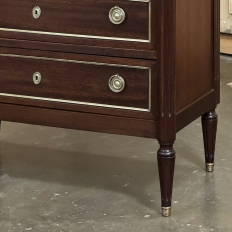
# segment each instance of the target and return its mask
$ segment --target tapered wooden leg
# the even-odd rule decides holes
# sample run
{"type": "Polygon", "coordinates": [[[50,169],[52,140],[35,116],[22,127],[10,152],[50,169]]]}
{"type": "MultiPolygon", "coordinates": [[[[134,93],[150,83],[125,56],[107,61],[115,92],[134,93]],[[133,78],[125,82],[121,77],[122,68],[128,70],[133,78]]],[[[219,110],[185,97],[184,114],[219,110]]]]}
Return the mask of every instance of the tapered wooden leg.
{"type": "Polygon", "coordinates": [[[202,126],[204,142],[205,155],[206,171],[209,172],[213,172],[214,168],[214,158],[215,150],[216,136],[217,128],[218,116],[215,111],[215,109],[213,109],[209,111],[202,116],[202,126]]]}
{"type": "Polygon", "coordinates": [[[160,148],[158,151],[158,156],[157,154],[159,171],[160,183],[161,193],[162,211],[162,215],[167,217],[171,215],[171,205],[172,197],[173,179],[174,175],[175,159],[175,152],[173,148],[173,145],[164,145],[160,144],[160,148]]]}

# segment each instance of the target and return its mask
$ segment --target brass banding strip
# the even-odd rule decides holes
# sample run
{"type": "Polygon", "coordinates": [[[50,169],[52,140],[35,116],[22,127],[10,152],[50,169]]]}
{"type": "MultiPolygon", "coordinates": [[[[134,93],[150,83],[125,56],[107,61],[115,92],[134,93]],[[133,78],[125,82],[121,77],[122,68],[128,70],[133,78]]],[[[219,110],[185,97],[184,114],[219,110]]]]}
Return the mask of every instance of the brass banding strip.
{"type": "Polygon", "coordinates": [[[88,64],[99,65],[110,66],[123,67],[128,68],[145,69],[149,69],[149,67],[141,66],[122,65],[120,64],[103,63],[97,62],[86,61],[74,60],[70,60],[57,58],[43,57],[33,56],[29,56],[13,54],[5,54],[1,53],[0,56],[7,57],[12,57],[28,59],[45,60],[55,61],[62,62],[76,63],[81,64],[88,64]]]}
{"type": "Polygon", "coordinates": [[[102,107],[118,109],[131,110],[138,111],[147,112],[151,111],[148,109],[138,108],[132,107],[120,106],[104,104],[94,103],[87,102],[75,101],[59,99],[48,98],[38,97],[31,96],[19,95],[14,94],[0,93],[0,96],[12,97],[28,99],[39,100],[54,102],[66,103],[73,104],[83,105],[92,106],[102,107]]]}
{"type": "Polygon", "coordinates": [[[101,63],[93,62],[81,61],[73,60],[69,60],[54,58],[43,57],[27,56],[12,54],[0,54],[0,56],[5,57],[12,57],[28,59],[42,60],[46,60],[62,62],[67,62],[83,64],[88,64],[97,65],[108,66],[121,67],[139,69],[145,69],[149,70],[149,97],[148,108],[141,108],[122,106],[112,105],[96,103],[86,102],[67,100],[59,99],[47,98],[31,96],[22,95],[5,93],[0,93],[0,96],[12,97],[28,99],[41,100],[55,102],[67,103],[91,106],[95,106],[102,107],[119,109],[130,110],[146,112],[150,112],[151,108],[151,67],[137,66],[124,65],[114,64],[101,63]]]}
{"type": "Polygon", "coordinates": [[[112,40],[122,41],[135,42],[151,42],[148,40],[135,39],[125,38],[110,37],[100,36],[82,35],[78,34],[74,34],[60,33],[50,32],[40,31],[24,30],[16,29],[0,28],[0,31],[14,32],[21,33],[39,34],[46,35],[64,36],[70,37],[85,38],[95,39],[112,40]]]}

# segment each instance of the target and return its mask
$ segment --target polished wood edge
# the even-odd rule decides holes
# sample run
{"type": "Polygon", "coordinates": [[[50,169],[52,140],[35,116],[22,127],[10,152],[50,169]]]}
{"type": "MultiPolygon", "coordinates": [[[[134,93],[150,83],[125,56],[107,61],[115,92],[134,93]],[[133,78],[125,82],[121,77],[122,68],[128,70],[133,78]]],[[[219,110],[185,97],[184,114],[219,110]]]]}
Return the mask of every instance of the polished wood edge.
{"type": "Polygon", "coordinates": [[[196,100],[191,103],[180,110],[178,110],[176,114],[177,114],[177,115],[182,113],[184,111],[196,104],[203,99],[209,95],[210,95],[214,92],[215,95],[215,90],[211,90],[196,100]]]}
{"type": "Polygon", "coordinates": [[[168,143],[172,144],[176,138],[176,101],[175,94],[176,90],[175,86],[176,78],[176,0],[163,0],[157,2],[158,6],[159,18],[158,25],[159,29],[157,35],[158,33],[158,44],[160,45],[157,49],[157,62],[159,82],[158,107],[158,132],[157,134],[159,143],[168,143]]]}
{"type": "Polygon", "coordinates": [[[147,59],[156,59],[156,52],[154,48],[150,43],[144,44],[141,46],[137,43],[127,44],[123,43],[116,45],[112,46],[101,44],[100,43],[97,47],[97,43],[88,45],[88,44],[70,44],[58,42],[36,41],[23,40],[15,39],[4,38],[0,38],[0,46],[5,47],[18,48],[22,48],[35,50],[54,51],[74,53],[81,54],[98,55],[105,56],[119,57],[147,59]]]}
{"type": "Polygon", "coordinates": [[[151,112],[147,112],[128,110],[112,108],[100,107],[96,106],[80,105],[75,104],[58,102],[54,102],[39,100],[19,98],[4,96],[0,96],[0,102],[3,103],[18,105],[27,106],[33,106],[42,108],[55,109],[70,111],[79,112],[98,114],[109,115],[124,117],[141,119],[150,120],[155,120],[155,116],[151,112]]]}
{"type": "Polygon", "coordinates": [[[177,111],[176,124],[177,132],[179,131],[191,123],[195,120],[200,117],[208,111],[213,108],[215,108],[220,101],[218,97],[217,98],[217,93],[216,91],[212,91],[210,92],[187,107],[178,112],[177,111]]]}
{"type": "Polygon", "coordinates": [[[213,9],[214,14],[212,15],[213,19],[212,19],[214,23],[213,24],[213,34],[214,42],[213,46],[214,50],[213,60],[214,68],[213,73],[214,71],[214,89],[216,93],[216,98],[219,102],[220,100],[220,0],[214,0],[213,9]]]}
{"type": "Polygon", "coordinates": [[[130,118],[87,113],[73,112],[61,110],[47,109],[35,107],[21,106],[17,105],[0,103],[0,121],[6,121],[23,123],[56,127],[89,131],[133,136],[139,137],[152,138],[156,138],[156,122],[151,120],[146,120],[130,118]]]}
{"type": "Polygon", "coordinates": [[[0,53],[5,54],[28,56],[42,57],[58,59],[70,60],[85,61],[99,63],[109,64],[113,64],[121,66],[132,66],[136,68],[137,67],[144,67],[151,68],[157,62],[154,60],[138,59],[119,57],[110,57],[94,55],[84,54],[69,53],[49,51],[24,49],[20,48],[18,48],[0,47],[0,53]]]}

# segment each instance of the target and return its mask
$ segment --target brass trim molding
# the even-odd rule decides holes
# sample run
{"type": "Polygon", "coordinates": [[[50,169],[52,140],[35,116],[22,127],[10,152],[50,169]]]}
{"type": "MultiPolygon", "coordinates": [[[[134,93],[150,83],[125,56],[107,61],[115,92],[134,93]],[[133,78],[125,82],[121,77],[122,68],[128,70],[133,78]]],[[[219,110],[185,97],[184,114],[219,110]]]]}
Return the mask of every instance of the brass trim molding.
{"type": "Polygon", "coordinates": [[[130,110],[146,112],[150,112],[151,110],[151,69],[150,67],[136,66],[125,65],[111,64],[104,63],[90,62],[73,60],[69,60],[54,58],[43,57],[27,56],[12,54],[0,54],[0,56],[5,57],[14,57],[27,59],[46,60],[62,62],[67,62],[83,64],[90,64],[94,65],[111,66],[122,67],[138,69],[145,69],[149,70],[149,77],[148,75],[149,81],[148,104],[148,108],[141,108],[122,106],[112,105],[96,103],[86,102],[67,100],[61,99],[47,98],[32,96],[14,94],[4,93],[0,93],[0,97],[1,96],[11,97],[28,99],[39,100],[55,102],[66,103],[81,105],[93,106],[111,108],[117,109],[130,110]]]}
{"type": "Polygon", "coordinates": [[[142,2],[146,2],[148,3],[152,0],[127,0],[129,1],[142,2]]]}
{"type": "Polygon", "coordinates": [[[77,34],[63,33],[51,32],[41,31],[27,30],[11,28],[0,28],[0,31],[12,32],[23,33],[37,34],[46,35],[63,36],[80,38],[99,39],[107,40],[124,41],[133,42],[137,42],[150,43],[151,41],[151,1],[149,0],[127,0],[129,1],[149,3],[149,8],[148,13],[149,11],[148,28],[148,39],[137,39],[129,38],[113,37],[88,35],[77,34]]]}
{"type": "Polygon", "coordinates": [[[12,97],[16,98],[20,98],[36,100],[40,100],[54,102],[66,103],[73,104],[81,105],[92,106],[103,107],[108,108],[121,109],[128,110],[139,111],[146,112],[150,112],[150,110],[148,109],[139,108],[131,107],[122,106],[112,105],[105,104],[93,103],[87,102],[75,101],[59,99],[47,98],[31,96],[22,95],[10,94],[4,93],[0,93],[0,96],[12,97]]]}
{"type": "Polygon", "coordinates": [[[89,64],[98,65],[109,66],[124,67],[128,68],[143,69],[149,69],[149,67],[141,66],[122,65],[118,64],[107,63],[93,62],[89,61],[71,60],[63,59],[59,58],[55,58],[34,56],[29,56],[13,54],[8,54],[0,53],[0,56],[7,57],[12,57],[28,59],[45,60],[55,61],[62,62],[76,63],[83,64],[89,64]]]}

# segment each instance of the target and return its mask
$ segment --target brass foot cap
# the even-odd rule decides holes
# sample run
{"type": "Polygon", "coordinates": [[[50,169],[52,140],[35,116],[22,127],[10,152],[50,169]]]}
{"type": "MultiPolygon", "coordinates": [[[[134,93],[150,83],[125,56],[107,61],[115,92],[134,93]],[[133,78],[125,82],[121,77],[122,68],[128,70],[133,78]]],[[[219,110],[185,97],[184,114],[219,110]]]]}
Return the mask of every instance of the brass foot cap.
{"type": "Polygon", "coordinates": [[[214,163],[206,163],[206,171],[209,172],[213,172],[214,170],[214,163]]]}
{"type": "Polygon", "coordinates": [[[171,207],[162,207],[162,214],[164,217],[168,217],[171,216],[171,207]]]}

